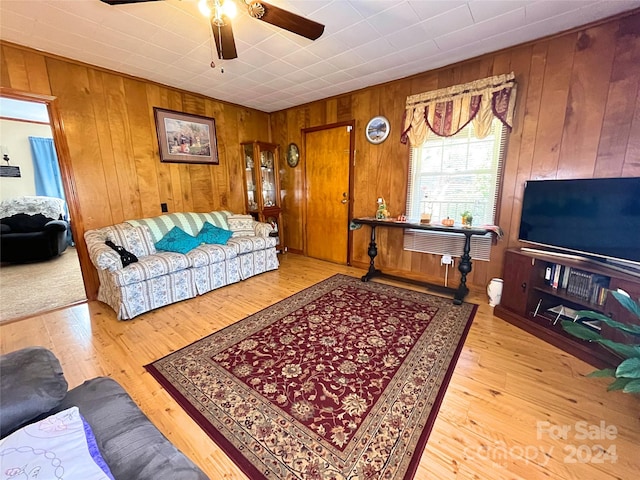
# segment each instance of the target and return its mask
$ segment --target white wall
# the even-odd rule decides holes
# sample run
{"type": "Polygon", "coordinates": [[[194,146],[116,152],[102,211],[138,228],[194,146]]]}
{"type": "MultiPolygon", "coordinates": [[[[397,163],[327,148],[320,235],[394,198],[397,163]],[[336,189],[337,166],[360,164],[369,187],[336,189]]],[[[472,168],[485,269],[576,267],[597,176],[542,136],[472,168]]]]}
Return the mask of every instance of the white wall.
{"type": "MultiPolygon", "coordinates": [[[[52,138],[51,126],[28,122],[0,119],[0,145],[7,147],[11,166],[20,166],[21,178],[5,177],[0,177],[0,200],[25,195],[35,195],[35,182],[33,162],[28,137],[31,136],[47,138],[52,138]]],[[[0,154],[0,165],[7,165],[3,160],[0,154]]]]}

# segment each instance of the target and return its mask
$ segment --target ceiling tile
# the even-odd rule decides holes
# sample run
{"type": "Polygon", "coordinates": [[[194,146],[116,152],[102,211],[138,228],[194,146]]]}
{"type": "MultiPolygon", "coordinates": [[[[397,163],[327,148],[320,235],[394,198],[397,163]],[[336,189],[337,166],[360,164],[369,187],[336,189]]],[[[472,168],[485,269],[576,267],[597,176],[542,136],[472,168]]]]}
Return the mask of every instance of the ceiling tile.
{"type": "Polygon", "coordinates": [[[324,34],[315,42],[249,16],[241,0],[236,0],[240,10],[232,23],[238,59],[220,61],[213,47],[210,22],[199,13],[196,0],[169,0],[128,5],[110,6],[96,0],[0,0],[0,39],[164,84],[265,111],[272,111],[394,80],[555,33],[640,7],[640,0],[468,0],[272,0],[274,4],[295,14],[308,17],[325,25],[324,34]]]}

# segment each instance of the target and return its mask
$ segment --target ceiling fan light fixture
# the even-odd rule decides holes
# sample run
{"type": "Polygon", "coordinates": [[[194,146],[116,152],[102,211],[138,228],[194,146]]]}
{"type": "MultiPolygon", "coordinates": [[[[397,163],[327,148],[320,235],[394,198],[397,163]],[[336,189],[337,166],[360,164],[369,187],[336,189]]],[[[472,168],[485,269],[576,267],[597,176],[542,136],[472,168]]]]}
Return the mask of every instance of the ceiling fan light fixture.
{"type": "Polygon", "coordinates": [[[263,17],[265,13],[265,8],[260,2],[254,1],[253,2],[247,3],[248,13],[249,11],[250,16],[254,18],[259,19],[263,17]]]}
{"type": "Polygon", "coordinates": [[[225,16],[232,19],[237,15],[237,8],[235,2],[231,0],[224,1],[220,0],[199,0],[198,5],[199,10],[205,17],[214,19],[216,24],[224,25],[222,17],[225,16]]]}
{"type": "Polygon", "coordinates": [[[199,0],[198,5],[198,7],[202,15],[206,17],[210,17],[212,12],[213,1],[211,0],[199,0]]]}
{"type": "Polygon", "coordinates": [[[227,16],[230,19],[236,18],[235,17],[237,13],[237,7],[234,1],[232,0],[227,0],[223,2],[222,2],[221,6],[222,14],[227,16]]]}

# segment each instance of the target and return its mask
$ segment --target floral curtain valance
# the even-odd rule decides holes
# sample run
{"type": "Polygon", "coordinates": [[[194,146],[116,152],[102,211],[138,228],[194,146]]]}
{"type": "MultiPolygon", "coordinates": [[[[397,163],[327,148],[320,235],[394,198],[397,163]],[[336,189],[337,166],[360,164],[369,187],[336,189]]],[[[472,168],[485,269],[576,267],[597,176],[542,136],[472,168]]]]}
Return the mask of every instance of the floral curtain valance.
{"type": "Polygon", "coordinates": [[[516,93],[515,75],[513,73],[490,77],[472,82],[407,97],[405,115],[401,141],[406,144],[408,140],[413,147],[425,143],[430,131],[440,136],[448,137],[456,134],[472,121],[475,133],[478,138],[484,138],[489,134],[493,118],[497,117],[511,131],[516,93]]]}

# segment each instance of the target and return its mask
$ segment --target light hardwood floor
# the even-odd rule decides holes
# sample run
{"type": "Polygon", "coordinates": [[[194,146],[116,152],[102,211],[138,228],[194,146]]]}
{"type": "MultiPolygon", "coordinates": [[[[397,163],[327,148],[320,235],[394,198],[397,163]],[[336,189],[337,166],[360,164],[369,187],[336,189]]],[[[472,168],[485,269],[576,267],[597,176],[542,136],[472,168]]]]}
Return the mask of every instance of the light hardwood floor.
{"type": "MultiPolygon", "coordinates": [[[[415,479],[635,479],[640,469],[640,398],[616,392],[606,393],[607,380],[584,378],[592,367],[493,316],[484,292],[472,292],[467,300],[480,305],[421,461],[415,479]],[[618,457],[605,456],[601,447],[618,457]]],[[[113,311],[98,302],[74,306],[0,326],[0,349],[2,353],[32,345],[49,347],[60,359],[71,388],[96,375],[108,375],[119,381],[159,429],[179,448],[199,465],[213,479],[246,479],[240,471],[142,367],[147,364],[336,273],[362,275],[361,270],[285,253],[280,269],[141,316],[131,321],[118,322],[113,311]]]]}

